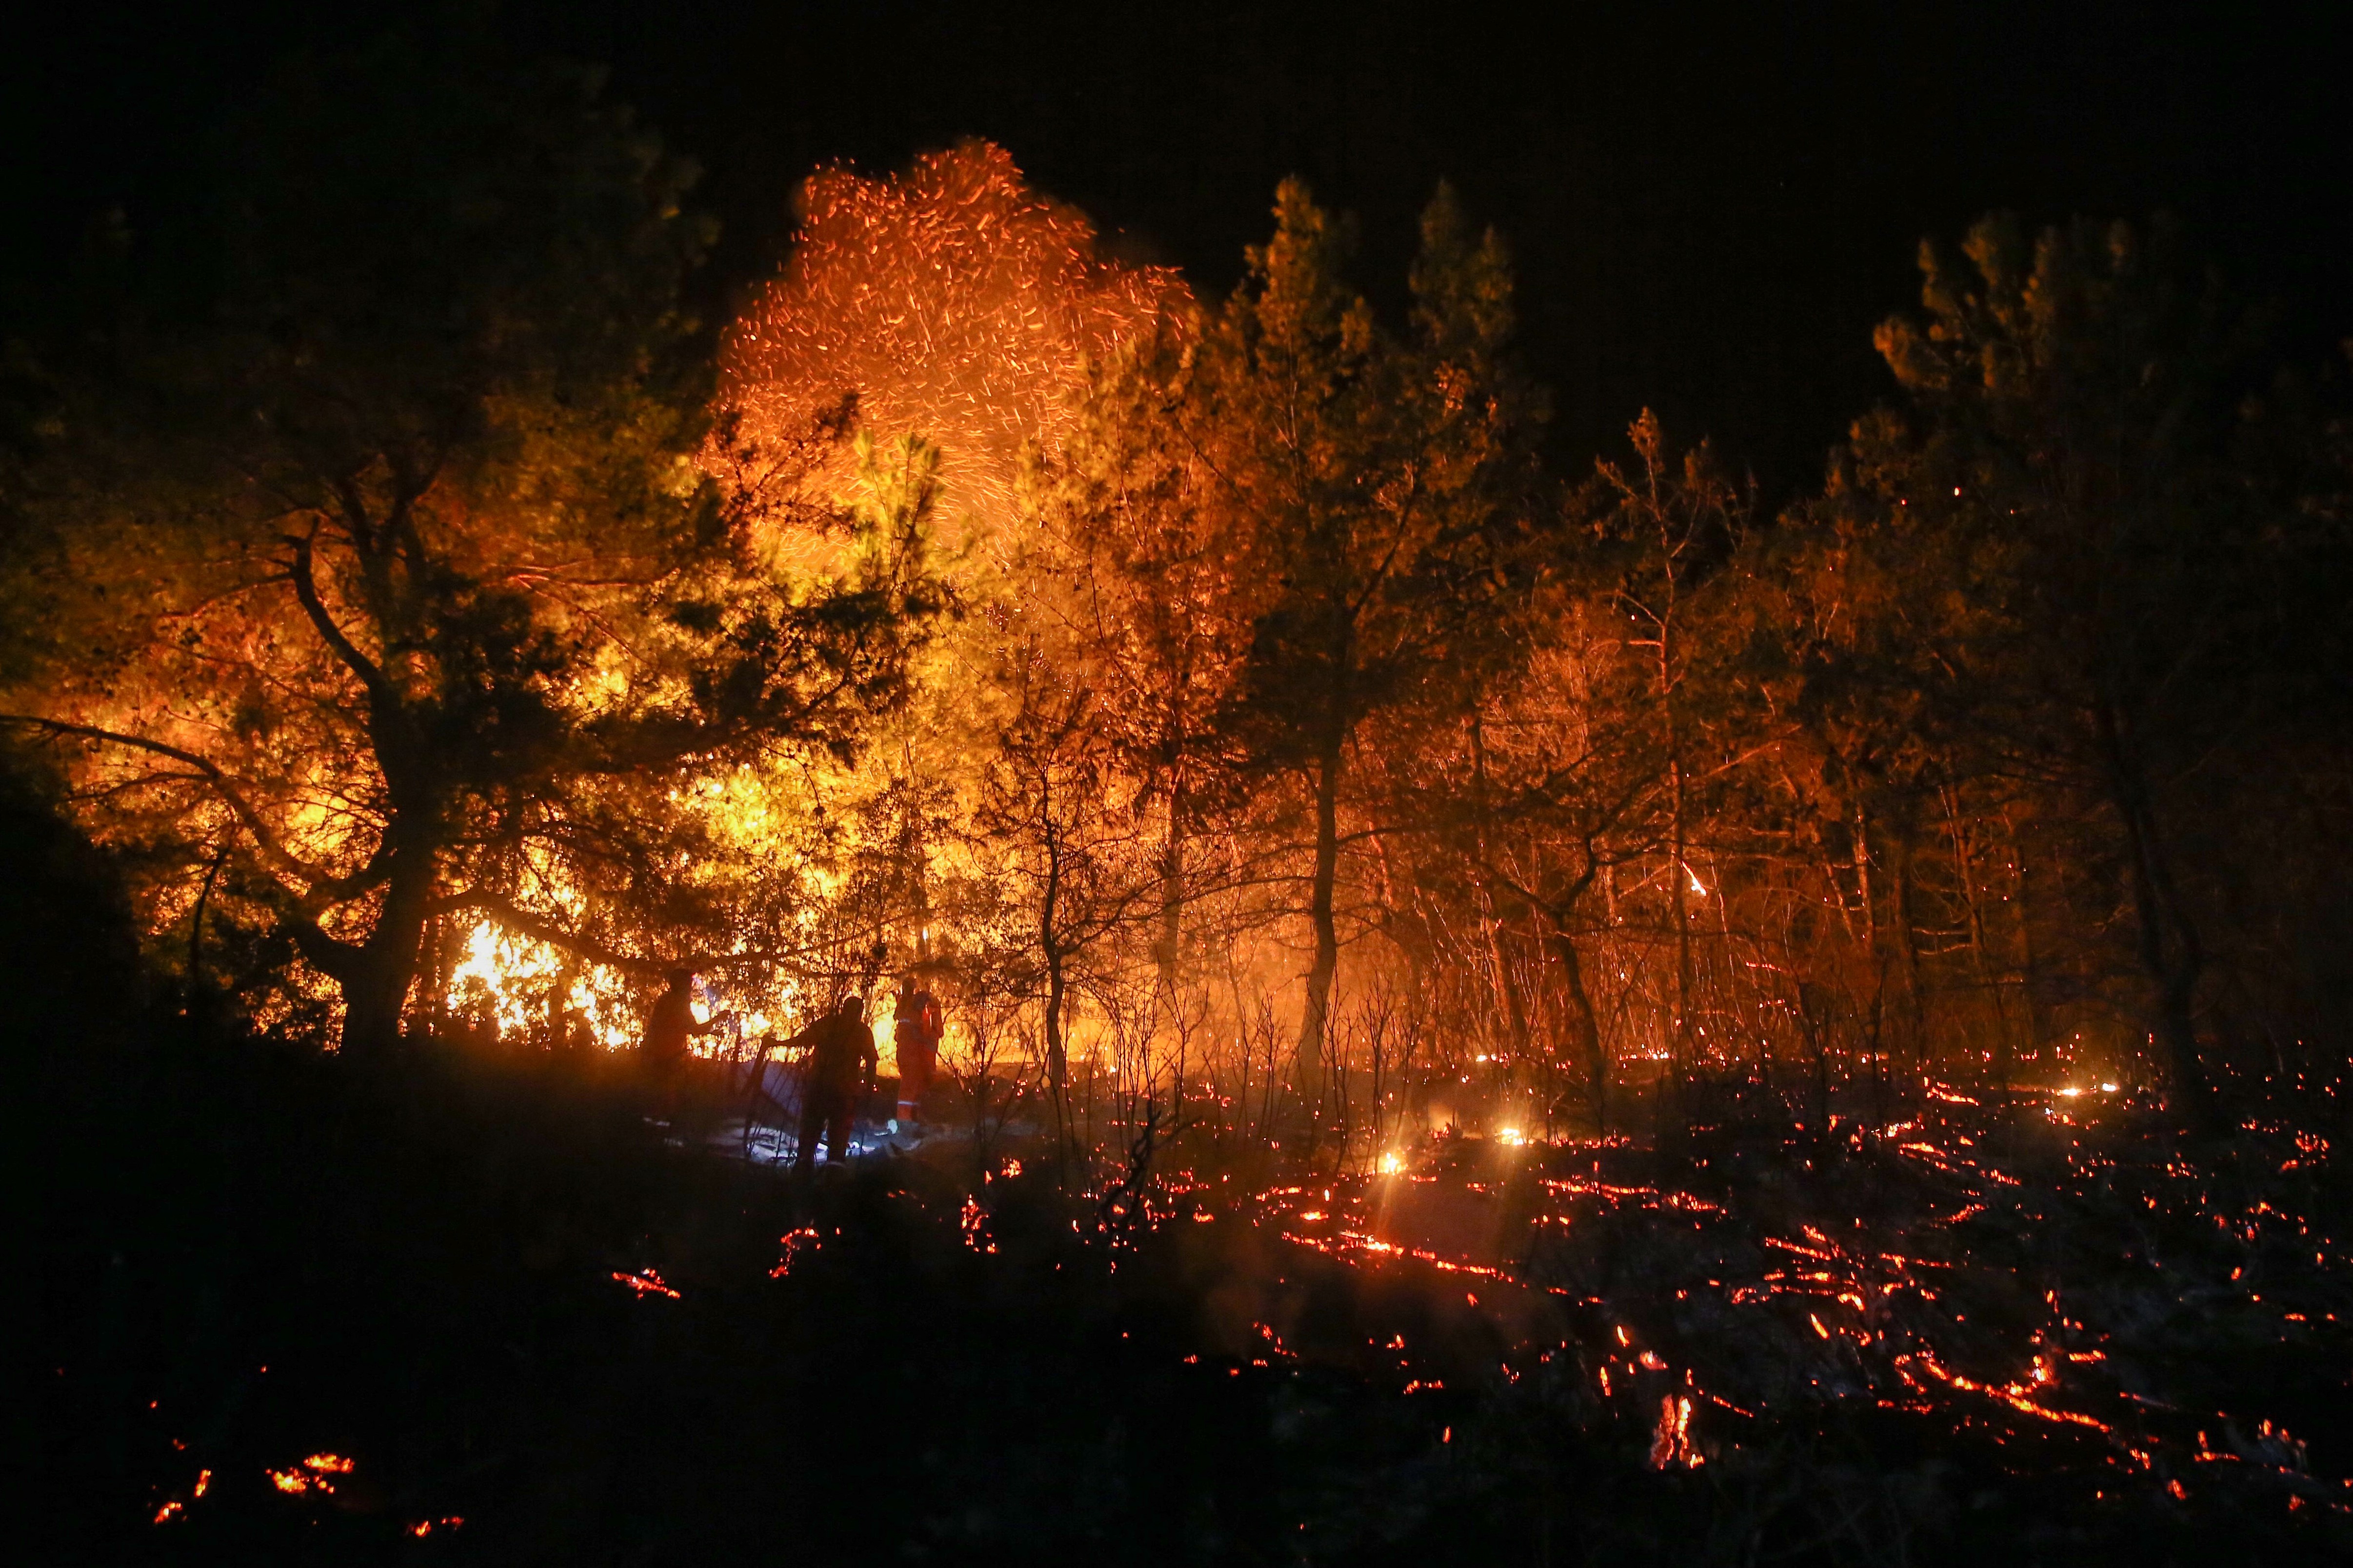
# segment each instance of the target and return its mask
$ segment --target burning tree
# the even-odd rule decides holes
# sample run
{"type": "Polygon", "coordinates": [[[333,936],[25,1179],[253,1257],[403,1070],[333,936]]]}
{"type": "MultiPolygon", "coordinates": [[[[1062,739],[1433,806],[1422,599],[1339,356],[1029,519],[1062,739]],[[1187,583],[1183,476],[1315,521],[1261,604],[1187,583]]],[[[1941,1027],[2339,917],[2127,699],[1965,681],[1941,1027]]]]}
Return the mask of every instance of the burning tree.
{"type": "MultiPolygon", "coordinates": [[[[994,984],[1010,938],[997,920],[1012,896],[980,819],[1009,808],[991,769],[1014,758],[1008,738],[1034,734],[1014,651],[1052,634],[1037,554],[1015,514],[1026,462],[1058,453],[1082,416],[1074,395],[1130,341],[1162,330],[1190,297],[1173,269],[1131,266],[1103,255],[1086,216],[1030,189],[1004,149],[973,141],[918,158],[903,174],[877,179],[836,167],[804,186],[794,250],[786,267],[729,334],[722,354],[723,383],[748,464],[715,448],[723,486],[738,493],[755,487],[789,503],[867,510],[921,467],[926,493],[920,523],[955,610],[909,665],[909,701],[884,722],[866,764],[827,773],[817,784],[838,831],[861,841],[858,871],[824,907],[856,902],[821,917],[830,930],[858,928],[866,963],[923,964],[943,984],[962,955],[971,985],[994,984]],[[856,441],[770,478],[758,454],[798,443],[813,423],[832,418],[855,428],[856,441]]],[[[805,533],[786,540],[786,558],[808,562],[805,533]]]]}
{"type": "MultiPolygon", "coordinates": [[[[1311,1101],[1327,1035],[1345,915],[1344,852],[1380,829],[1368,795],[1350,785],[1349,752],[1379,720],[1378,747],[1408,747],[1430,716],[1459,707],[1461,680],[1504,650],[1531,510],[1535,404],[1502,359],[1511,319],[1509,271],[1498,241],[1472,234],[1443,191],[1426,216],[1409,332],[1388,331],[1344,281],[1345,227],[1286,185],[1272,243],[1251,255],[1251,279],[1223,307],[1194,312],[1171,275],[1101,261],[1083,220],[1029,194],[998,150],[971,143],[883,182],[833,172],[810,183],[796,258],[730,341],[727,375],[751,430],[792,429],[821,409],[849,406],[877,451],[905,434],[937,446],[941,525],[964,621],[923,655],[888,759],[872,777],[840,781],[845,810],[901,810],[913,790],[966,823],[997,822],[1047,858],[1001,889],[1045,933],[1073,917],[1073,885],[1056,873],[1068,812],[1120,818],[1114,869],[1091,848],[1089,875],[1111,889],[1103,931],[1121,952],[1146,912],[1157,984],[1175,1016],[1188,910],[1216,900],[1241,934],[1304,913],[1314,948],[1297,1041],[1311,1101]],[[1051,808],[982,785],[1013,777],[1055,795],[1051,808]],[[1265,886],[1295,877],[1298,907],[1257,910],[1265,886]],[[1090,799],[1069,795],[1076,766],[1090,799]]],[[[910,924],[927,878],[970,886],[997,873],[966,858],[995,832],[911,838],[910,924]]],[[[1060,1002],[1043,1002],[1050,1048],[1065,1035],[1060,1002]]],[[[827,470],[815,482],[838,493],[849,481],[827,470]]]]}
{"type": "Polygon", "coordinates": [[[348,1047],[379,1051],[396,1038],[430,926],[468,910],[619,965],[651,961],[670,939],[711,941],[717,872],[698,795],[795,748],[844,751],[902,672],[902,618],[916,604],[901,541],[881,539],[841,580],[812,581],[764,566],[747,516],[696,468],[712,417],[680,286],[710,233],[681,204],[693,173],[573,70],[495,78],[389,47],[291,82],[253,125],[224,195],[212,299],[177,316],[123,316],[104,373],[69,388],[14,559],[38,673],[14,691],[12,722],[70,749],[75,795],[102,836],[148,856],[158,923],[188,917],[192,971],[206,910],[287,941],[335,990],[348,1047]]]}
{"type": "MultiPolygon", "coordinates": [[[[917,436],[941,449],[949,521],[968,515],[987,529],[1008,523],[1025,445],[1057,448],[1072,431],[1090,368],[1190,301],[1173,268],[1128,266],[1101,255],[1093,225],[1083,214],[1032,191],[1006,150],[982,141],[920,156],[903,174],[877,180],[838,167],[813,175],[804,187],[792,258],[728,338],[723,371],[751,437],[793,438],[818,412],[849,401],[862,427],[880,442],[917,436]]],[[[837,488],[850,477],[838,466],[823,477],[837,488]]]]}
{"type": "Polygon", "coordinates": [[[1196,860],[1220,819],[1229,822],[1242,793],[1219,724],[1219,709],[1234,688],[1247,640],[1231,585],[1232,566],[1214,514],[1199,503],[1208,481],[1206,454],[1167,438],[1159,416],[1166,385],[1191,340],[1187,323],[1173,321],[1103,367],[1082,408],[1081,423],[1057,458],[1039,465],[1022,499],[1037,531],[1024,560],[1040,627],[1060,662],[1079,674],[1092,700],[1092,721],[1136,789],[1134,805],[1157,818],[1155,923],[1151,948],[1158,985],[1172,999],[1187,968],[1187,914],[1218,884],[1233,881],[1233,856],[1211,870],[1196,860]]]}
{"type": "Polygon", "coordinates": [[[831,169],[808,182],[792,259],[719,347],[715,399],[677,289],[702,239],[679,204],[687,173],[574,75],[435,94],[392,90],[385,64],[289,96],[227,204],[207,306],[123,325],[105,373],[66,384],[13,550],[15,724],[61,746],[92,823],[146,858],[155,931],[342,1004],[353,1042],[389,1040],[422,964],[438,1005],[453,973],[613,993],[657,956],[725,965],[749,1012],[782,999],[777,965],[831,984],[918,969],[1059,1080],[1158,1028],[1222,1106],[1289,1085],[1308,1108],[1349,1101],[1366,1028],[1340,1000],[1357,977],[1427,1022],[1424,1079],[1379,1090],[1561,1108],[1564,1068],[1606,1122],[1614,1075],[1783,1112],[1778,1060],[1807,1063],[1806,1118],[1826,1121],[1837,1058],[1882,1081],[1895,1041],[1919,1081],[1982,1072],[2004,1088],[2060,1047],[2132,1051],[2135,957],[2178,1082],[2201,1071],[2199,1008],[2232,1007],[2278,1043],[2327,1010],[2292,910],[2324,899],[2311,877],[2275,898],[2245,868],[2297,859],[2290,822],[2326,820],[2330,737],[2288,695],[2327,696],[2290,656],[2327,616],[2282,613],[2284,562],[2332,560],[2325,504],[2249,456],[2279,430],[2249,412],[2231,321],[2126,243],[1979,231],[1971,265],[1932,268],[1927,322],[1883,334],[1918,417],[1864,421],[1822,495],[1767,523],[1704,447],[1679,454],[1651,420],[1584,486],[1549,485],[1532,453],[1541,402],[1509,363],[1510,268],[1442,191],[1425,216],[1408,322],[1386,326],[1346,279],[1347,228],[1290,183],[1234,296],[1198,305],[1173,273],[1113,259],[1084,216],[1030,190],[1001,149],[968,142],[882,179],[831,169]],[[2232,747],[2237,714],[2301,735],[2294,813],[2232,747]],[[363,134],[316,128],[336,97],[374,105],[363,134]]]}
{"type": "MultiPolygon", "coordinates": [[[[1190,333],[1124,367],[1148,391],[1115,394],[1134,426],[1096,478],[1094,506],[1114,516],[1129,488],[1176,487],[1151,503],[1155,515],[1190,511],[1187,531],[1211,541],[1224,570],[1205,582],[1214,621],[1235,629],[1237,655],[1204,721],[1239,778],[1296,783],[1305,845],[1305,910],[1313,944],[1296,1047],[1308,1104],[1317,1096],[1340,952],[1341,850],[1369,830],[1343,831],[1351,752],[1373,720],[1390,723],[1381,744],[1406,744],[1410,715],[1443,710],[1508,614],[1515,546],[1528,527],[1526,446],[1535,412],[1502,359],[1511,323],[1509,268],[1498,240],[1472,237],[1450,193],[1442,189],[1424,216],[1411,335],[1391,335],[1345,281],[1345,228],[1292,181],[1278,193],[1274,237],[1250,253],[1247,283],[1190,333]]],[[[1142,571],[1162,573],[1165,548],[1131,557],[1142,571]]],[[[1159,627],[1145,640],[1174,651],[1184,640],[1159,627]]]]}

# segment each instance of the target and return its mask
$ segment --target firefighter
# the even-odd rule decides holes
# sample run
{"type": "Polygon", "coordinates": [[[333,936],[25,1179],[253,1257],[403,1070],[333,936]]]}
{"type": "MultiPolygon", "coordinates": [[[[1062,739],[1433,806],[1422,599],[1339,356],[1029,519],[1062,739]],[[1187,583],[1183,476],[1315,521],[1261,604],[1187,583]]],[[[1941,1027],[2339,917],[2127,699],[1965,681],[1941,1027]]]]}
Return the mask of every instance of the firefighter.
{"type": "Polygon", "coordinates": [[[853,1112],[861,1095],[871,1090],[879,1060],[871,1029],[864,1022],[864,998],[853,993],[843,999],[835,1012],[803,1034],[808,1044],[798,1145],[796,1166],[803,1172],[813,1168],[820,1135],[828,1144],[836,1163],[849,1156],[853,1112]]]}
{"type": "Polygon", "coordinates": [[[639,1047],[640,1059],[649,1068],[664,1077],[670,1076],[688,1055],[690,1037],[712,1034],[723,1027],[724,1015],[715,1015],[707,1022],[697,1024],[692,1014],[692,971],[678,966],[666,972],[667,987],[653,1005],[639,1047]]]}
{"type": "Polygon", "coordinates": [[[913,1130],[918,1123],[921,1103],[935,1072],[943,1026],[940,1010],[934,996],[911,979],[902,983],[895,1003],[893,1037],[899,1074],[897,1121],[901,1130],[913,1130]]]}

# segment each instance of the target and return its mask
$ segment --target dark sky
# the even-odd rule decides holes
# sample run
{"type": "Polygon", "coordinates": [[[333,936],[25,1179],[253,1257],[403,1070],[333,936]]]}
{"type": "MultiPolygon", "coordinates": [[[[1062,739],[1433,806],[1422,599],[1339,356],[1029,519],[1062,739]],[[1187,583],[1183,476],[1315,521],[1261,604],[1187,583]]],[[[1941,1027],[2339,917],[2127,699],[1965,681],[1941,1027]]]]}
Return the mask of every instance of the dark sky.
{"type": "MultiPolygon", "coordinates": [[[[816,162],[843,157],[877,171],[967,132],[1002,141],[1036,181],[1213,290],[1231,284],[1242,245],[1263,237],[1273,184],[1293,171],[1363,221],[1366,284],[1395,293],[1419,206],[1441,175],[1508,235],[1520,257],[1528,357],[1555,390],[1564,456],[1588,455],[1649,402],[1683,435],[1708,434],[1778,492],[1810,479],[1849,418],[1885,391],[1868,342],[1873,322],[1915,300],[1914,247],[2000,205],[2036,219],[2176,211],[2230,275],[2279,303],[2285,352],[2314,362],[2353,328],[2353,81],[2326,5],[2124,4],[1778,5],[1552,5],[1535,24],[1472,5],[962,5],[885,0],[823,5],[511,0],[497,24],[519,47],[607,61],[617,89],[707,166],[705,197],[726,223],[719,286],[740,289],[773,266],[788,229],[791,189],[816,162]]],[[[289,47],[347,38],[368,9],[235,1],[172,7],[99,3],[46,20],[28,47],[0,54],[0,131],[7,136],[7,271],[32,273],[109,201],[140,214],[168,200],[210,122],[289,47]]]]}

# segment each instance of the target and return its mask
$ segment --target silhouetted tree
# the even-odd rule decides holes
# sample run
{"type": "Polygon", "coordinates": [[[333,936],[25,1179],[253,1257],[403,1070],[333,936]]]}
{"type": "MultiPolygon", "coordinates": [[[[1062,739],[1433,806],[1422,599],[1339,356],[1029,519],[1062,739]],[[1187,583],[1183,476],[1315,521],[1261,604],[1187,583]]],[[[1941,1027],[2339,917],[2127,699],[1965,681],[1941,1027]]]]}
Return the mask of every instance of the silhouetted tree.
{"type": "Polygon", "coordinates": [[[2099,801],[2116,840],[2157,1043],[2188,1114],[2209,1129],[2219,1124],[2195,1014],[2210,948],[2181,853],[2194,811],[2181,787],[2229,730],[2261,604],[2272,509],[2237,458],[2256,341],[2242,310],[2183,263],[2169,233],[2078,223],[2029,238],[2010,220],[1988,219],[1971,231],[1960,258],[1923,247],[1925,321],[1891,320],[1877,342],[1917,413],[1916,425],[1883,414],[1858,424],[1847,479],[1877,506],[1885,547],[1903,552],[1917,590],[1906,609],[1938,716],[1985,766],[2046,779],[2099,801]]]}
{"type": "Polygon", "coordinates": [[[846,745],[898,676],[903,556],[886,549],[843,582],[807,582],[770,569],[694,458],[710,436],[706,353],[679,292],[711,229],[682,205],[693,173],[577,69],[493,68],[469,48],[396,39],[290,74],[240,132],[220,179],[208,252],[160,258],[158,266],[206,281],[200,307],[122,314],[99,365],[71,368],[10,562],[37,673],[12,694],[16,721],[79,748],[78,792],[104,833],[145,836],[197,860],[231,843],[241,889],[340,994],[346,1043],[377,1050],[396,1037],[429,924],[468,908],[560,937],[605,893],[650,908],[702,897],[681,861],[705,830],[677,806],[687,777],[754,762],[782,744],[846,745]]]}

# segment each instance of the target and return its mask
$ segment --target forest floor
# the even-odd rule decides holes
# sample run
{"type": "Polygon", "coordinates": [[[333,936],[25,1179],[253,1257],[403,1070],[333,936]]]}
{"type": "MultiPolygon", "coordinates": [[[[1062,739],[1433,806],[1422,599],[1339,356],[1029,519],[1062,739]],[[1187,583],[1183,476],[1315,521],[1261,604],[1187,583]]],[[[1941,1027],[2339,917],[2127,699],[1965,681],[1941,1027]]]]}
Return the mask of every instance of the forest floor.
{"type": "Polygon", "coordinates": [[[378,1070],[156,1023],[136,1028],[104,1090],[60,1096],[42,1247],[42,1435],[58,1561],[638,1563],[757,1561],[1261,1563],[1833,1563],[2280,1561],[2353,1557],[2353,1265],[2328,1225],[2327,1164],[2311,1136],[2256,1126],[2192,1159],[2146,1108],[2116,1099],[2021,1100],[2000,1112],[1949,1093],[1905,1123],[1811,1136],[1736,1124],[1697,1131],[1665,1155],[1635,1141],[1435,1140],[1387,1175],[1319,1175],[1261,1148],[1180,1136],[1139,1190],[1065,1171],[1037,1143],[947,1134],[798,1180],[773,1166],[679,1146],[627,1080],[427,1049],[378,1070]]]}

